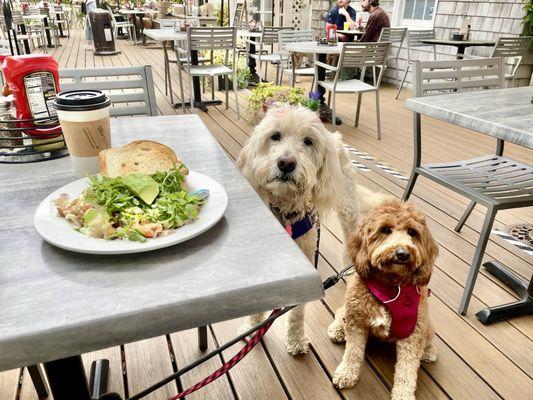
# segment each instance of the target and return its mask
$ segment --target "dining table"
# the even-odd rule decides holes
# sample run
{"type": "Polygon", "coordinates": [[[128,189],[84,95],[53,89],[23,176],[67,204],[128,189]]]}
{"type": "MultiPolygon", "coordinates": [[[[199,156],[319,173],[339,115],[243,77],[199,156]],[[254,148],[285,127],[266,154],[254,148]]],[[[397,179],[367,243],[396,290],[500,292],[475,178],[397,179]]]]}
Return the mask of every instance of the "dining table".
{"type": "MultiPolygon", "coordinates": [[[[176,31],[173,29],[145,29],[144,34],[148,37],[162,43],[163,48],[165,65],[169,65],[168,62],[169,58],[168,53],[168,43],[183,42],[187,41],[187,31],[176,31]]],[[[193,76],[193,90],[194,106],[205,112],[208,111],[207,107],[213,105],[218,105],[222,104],[222,101],[217,99],[207,100],[202,100],[200,79],[199,76],[193,76]]],[[[181,108],[184,104],[185,108],[190,106],[190,100],[181,99],[181,101],[173,104],[173,108],[181,108]]],[[[191,65],[198,65],[198,51],[191,51],[191,65]]],[[[166,71],[169,81],[171,80],[170,71],[170,67],[166,71]]],[[[171,101],[173,97],[171,83],[170,85],[171,101]]]]}
{"type": "Polygon", "coordinates": [[[141,42],[142,45],[147,45],[146,38],[144,34],[144,27],[143,18],[146,14],[153,15],[157,14],[157,10],[153,10],[148,8],[143,8],[139,9],[119,9],[119,13],[123,15],[132,15],[138,18],[139,26],[139,37],[142,39],[141,42]]]}
{"type": "MultiPolygon", "coordinates": [[[[341,53],[343,46],[342,42],[337,42],[336,44],[332,45],[317,43],[317,41],[309,41],[307,42],[301,42],[289,43],[285,45],[285,50],[290,52],[308,54],[313,54],[321,63],[327,63],[327,55],[337,55],[341,53]]],[[[317,69],[317,78],[315,84],[317,85],[317,89],[320,93],[321,115],[324,120],[330,122],[332,121],[332,111],[326,106],[325,95],[325,89],[316,82],[325,81],[326,73],[324,68],[319,66],[317,69]]],[[[342,119],[337,116],[336,119],[336,125],[342,124],[342,119]]]]}
{"type": "Polygon", "coordinates": [[[51,38],[50,29],[46,29],[50,27],[49,20],[49,16],[46,14],[23,14],[23,19],[29,23],[33,21],[37,21],[45,27],[44,31],[46,36],[47,46],[50,48],[54,47],[53,46],[51,38]]]}
{"type": "MultiPolygon", "coordinates": [[[[114,255],[84,254],[61,249],[44,241],[34,227],[34,211],[46,196],[76,179],[69,157],[39,163],[0,165],[0,178],[3,183],[0,199],[3,211],[0,217],[0,250],[3,257],[0,275],[0,371],[43,363],[54,400],[89,400],[90,396],[80,354],[196,327],[203,327],[204,335],[200,335],[204,350],[207,344],[206,325],[287,305],[299,304],[322,298],[323,290],[319,274],[217,142],[198,116],[190,115],[123,118],[110,120],[112,146],[121,146],[136,140],[153,140],[169,146],[189,169],[214,179],[224,188],[228,198],[227,208],[222,219],[207,231],[189,240],[169,247],[142,253],[114,255]]],[[[72,235],[82,235],[73,230],[72,235]]]]}
{"type": "Polygon", "coordinates": [[[466,48],[473,47],[491,47],[495,45],[495,41],[491,40],[471,40],[467,39],[465,40],[443,39],[425,39],[420,41],[423,43],[430,44],[448,46],[453,46],[457,48],[456,57],[458,59],[463,59],[465,54],[466,48]]]}
{"type": "MultiPolygon", "coordinates": [[[[503,141],[513,143],[533,151],[533,86],[468,92],[411,98],[406,100],[405,107],[410,110],[448,123],[460,126],[503,141]]],[[[481,310],[475,314],[482,323],[487,324],[514,317],[533,314],[533,264],[529,283],[525,281],[497,259],[484,263],[485,269],[510,287],[520,299],[513,303],[490,307],[481,310]]],[[[525,169],[521,181],[529,179],[533,183],[533,174],[530,167],[529,172],[525,169]]],[[[533,194],[530,190],[530,202],[533,206],[533,194]]]]}

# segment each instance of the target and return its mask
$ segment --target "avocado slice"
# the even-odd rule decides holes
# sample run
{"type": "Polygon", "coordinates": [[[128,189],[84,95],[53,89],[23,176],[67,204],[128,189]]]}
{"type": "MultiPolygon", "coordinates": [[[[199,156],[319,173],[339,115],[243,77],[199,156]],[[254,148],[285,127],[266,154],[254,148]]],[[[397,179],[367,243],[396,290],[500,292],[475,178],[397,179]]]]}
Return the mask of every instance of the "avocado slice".
{"type": "Polygon", "coordinates": [[[122,177],[122,183],[133,193],[137,196],[148,205],[152,204],[155,199],[159,193],[159,185],[153,178],[148,175],[137,173],[135,173],[122,177]]]}

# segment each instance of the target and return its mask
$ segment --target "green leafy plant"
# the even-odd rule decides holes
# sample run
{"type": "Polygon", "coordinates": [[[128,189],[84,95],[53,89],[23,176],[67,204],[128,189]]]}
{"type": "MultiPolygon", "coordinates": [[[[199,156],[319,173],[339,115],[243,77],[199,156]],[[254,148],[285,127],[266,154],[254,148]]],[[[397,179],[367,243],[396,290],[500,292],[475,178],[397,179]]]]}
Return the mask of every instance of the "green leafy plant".
{"type": "MultiPolygon", "coordinates": [[[[238,88],[241,89],[247,88],[249,84],[250,72],[246,58],[246,57],[241,55],[236,57],[237,81],[238,88]]],[[[225,63],[225,51],[220,50],[218,51],[214,51],[213,55],[213,59],[214,63],[220,64],[225,63]]],[[[228,66],[232,67],[233,57],[230,51],[228,57],[228,66]]],[[[234,77],[230,74],[229,78],[231,81],[234,77]]]]}
{"type": "Polygon", "coordinates": [[[522,23],[524,27],[523,30],[523,36],[533,36],[533,0],[529,0],[528,2],[524,4],[524,8],[525,14],[522,23]]]}
{"type": "Polygon", "coordinates": [[[268,83],[260,83],[252,92],[248,99],[248,103],[246,113],[250,120],[250,122],[254,124],[259,122],[264,116],[270,107],[276,103],[287,103],[293,105],[306,105],[308,99],[305,97],[304,90],[301,88],[286,86],[277,86],[270,82],[268,83]]]}

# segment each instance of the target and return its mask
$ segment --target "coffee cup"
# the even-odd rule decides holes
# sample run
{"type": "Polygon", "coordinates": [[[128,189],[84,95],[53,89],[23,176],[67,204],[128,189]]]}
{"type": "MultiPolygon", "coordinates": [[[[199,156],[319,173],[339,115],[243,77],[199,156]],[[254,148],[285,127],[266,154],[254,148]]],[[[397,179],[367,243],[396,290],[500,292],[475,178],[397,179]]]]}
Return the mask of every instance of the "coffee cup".
{"type": "Polygon", "coordinates": [[[99,160],[98,155],[100,151],[111,147],[110,128],[110,118],[109,114],[110,100],[103,92],[96,90],[74,90],[58,93],[52,105],[56,110],[63,134],[74,168],[75,174],[79,179],[89,174],[99,173],[99,160]]]}

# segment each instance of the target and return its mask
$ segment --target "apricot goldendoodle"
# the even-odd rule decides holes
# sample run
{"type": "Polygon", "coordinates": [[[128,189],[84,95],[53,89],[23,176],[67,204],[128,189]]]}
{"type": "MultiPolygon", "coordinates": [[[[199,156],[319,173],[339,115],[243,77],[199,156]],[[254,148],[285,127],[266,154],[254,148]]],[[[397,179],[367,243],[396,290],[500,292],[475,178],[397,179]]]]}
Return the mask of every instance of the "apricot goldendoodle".
{"type": "Polygon", "coordinates": [[[425,216],[410,204],[395,200],[387,200],[363,217],[347,244],[347,251],[353,262],[356,273],[349,279],[344,306],[337,311],[335,320],[327,330],[332,342],[346,341],[346,348],[342,362],[337,368],[332,382],[341,389],[352,387],[357,383],[362,363],[368,336],[372,335],[384,340],[396,342],[397,357],[392,394],[394,400],[414,400],[420,361],[431,362],[436,360],[436,352],[432,342],[434,333],[429,321],[427,299],[429,291],[427,287],[435,260],[438,254],[438,248],[426,224],[425,216]]]}

